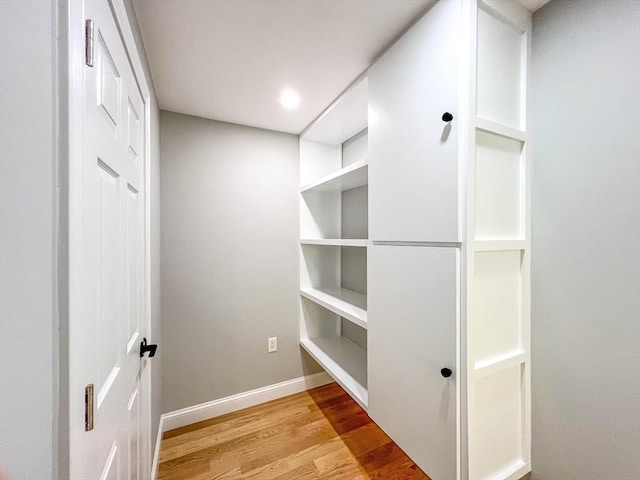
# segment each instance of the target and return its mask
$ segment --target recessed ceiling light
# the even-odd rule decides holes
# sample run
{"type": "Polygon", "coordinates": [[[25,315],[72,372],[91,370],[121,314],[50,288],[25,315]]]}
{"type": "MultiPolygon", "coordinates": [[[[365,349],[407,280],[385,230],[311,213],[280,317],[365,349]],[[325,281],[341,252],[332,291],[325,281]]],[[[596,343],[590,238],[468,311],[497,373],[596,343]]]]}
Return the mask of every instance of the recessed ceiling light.
{"type": "Polygon", "coordinates": [[[282,92],[280,96],[280,102],[283,107],[288,110],[295,109],[299,105],[300,101],[300,95],[294,90],[290,88],[285,88],[282,92]]]}

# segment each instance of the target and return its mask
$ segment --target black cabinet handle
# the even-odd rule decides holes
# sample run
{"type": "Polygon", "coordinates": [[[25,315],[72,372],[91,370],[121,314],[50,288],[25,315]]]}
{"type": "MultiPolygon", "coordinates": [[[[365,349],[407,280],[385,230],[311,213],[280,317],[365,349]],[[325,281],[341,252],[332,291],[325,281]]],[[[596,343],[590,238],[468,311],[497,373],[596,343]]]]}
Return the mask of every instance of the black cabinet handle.
{"type": "Polygon", "coordinates": [[[442,121],[447,122],[448,122],[452,121],[454,117],[453,116],[450,112],[444,112],[442,116],[442,121]]]}
{"type": "Polygon", "coordinates": [[[156,353],[158,346],[157,344],[147,344],[147,339],[143,337],[143,342],[140,343],[140,358],[144,357],[144,354],[148,352],[149,354],[149,358],[154,357],[156,353]]]}
{"type": "Polygon", "coordinates": [[[451,369],[447,368],[442,368],[440,372],[443,377],[445,378],[449,378],[452,374],[453,373],[451,369]]]}

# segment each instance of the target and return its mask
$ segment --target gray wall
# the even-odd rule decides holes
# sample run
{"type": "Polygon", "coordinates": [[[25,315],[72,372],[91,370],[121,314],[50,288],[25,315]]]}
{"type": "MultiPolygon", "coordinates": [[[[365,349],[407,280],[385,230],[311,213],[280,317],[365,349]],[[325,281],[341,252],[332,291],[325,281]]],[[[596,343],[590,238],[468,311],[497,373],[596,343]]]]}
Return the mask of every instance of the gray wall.
{"type": "Polygon", "coordinates": [[[293,135],[224,123],[161,111],[162,287],[163,411],[167,412],[294,378],[317,371],[317,366],[303,359],[298,344],[298,138],[293,135]],[[278,336],[278,353],[267,354],[267,337],[278,336]]]}
{"type": "MultiPolygon", "coordinates": [[[[151,343],[157,343],[162,336],[161,331],[161,231],[160,227],[161,207],[160,178],[160,114],[156,98],[154,93],[151,104],[151,167],[150,178],[151,226],[150,230],[151,282],[151,313],[151,343]]],[[[159,349],[157,354],[152,363],[151,384],[152,443],[156,441],[162,407],[161,400],[162,390],[161,386],[163,357],[159,349]]],[[[152,78],[147,74],[148,79],[152,78]]]]}
{"type": "Polygon", "coordinates": [[[55,7],[53,2],[26,2],[18,0],[2,0],[0,4],[0,470],[11,479],[50,479],[54,468],[54,340],[53,318],[54,314],[54,160],[54,25],[55,7]]]}
{"type": "Polygon", "coordinates": [[[532,306],[533,477],[537,479],[580,480],[598,479],[637,480],[640,476],[640,1],[636,0],[555,0],[534,14],[533,55],[533,133],[532,306]]]}

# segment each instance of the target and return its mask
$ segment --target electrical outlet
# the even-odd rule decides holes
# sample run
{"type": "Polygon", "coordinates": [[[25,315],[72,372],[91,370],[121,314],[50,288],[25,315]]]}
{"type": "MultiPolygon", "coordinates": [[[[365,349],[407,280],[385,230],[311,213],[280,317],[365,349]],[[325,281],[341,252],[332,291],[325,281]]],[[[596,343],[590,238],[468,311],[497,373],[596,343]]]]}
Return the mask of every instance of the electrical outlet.
{"type": "Polygon", "coordinates": [[[271,353],[276,352],[278,347],[277,346],[277,337],[272,337],[268,339],[268,352],[271,353]]]}

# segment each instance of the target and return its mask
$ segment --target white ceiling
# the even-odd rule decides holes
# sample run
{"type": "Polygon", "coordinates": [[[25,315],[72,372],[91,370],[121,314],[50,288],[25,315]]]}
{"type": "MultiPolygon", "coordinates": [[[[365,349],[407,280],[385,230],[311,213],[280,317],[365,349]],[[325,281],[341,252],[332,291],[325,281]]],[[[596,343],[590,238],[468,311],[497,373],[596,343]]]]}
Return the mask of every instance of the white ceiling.
{"type": "MultiPolygon", "coordinates": [[[[134,0],[160,108],[196,116],[298,134],[311,122],[409,26],[425,12],[433,0],[134,0]],[[299,107],[288,112],[279,104],[279,95],[284,88],[293,88],[302,96],[299,107]]],[[[518,0],[533,10],[550,0],[518,0]]]]}
{"type": "Polygon", "coordinates": [[[317,116],[360,74],[369,67],[377,56],[403,31],[429,7],[433,0],[173,0],[166,1],[134,0],[160,106],[164,109],[213,119],[298,134],[317,116]],[[279,103],[280,93],[287,86],[299,92],[302,101],[297,109],[287,112],[279,103]]]}

